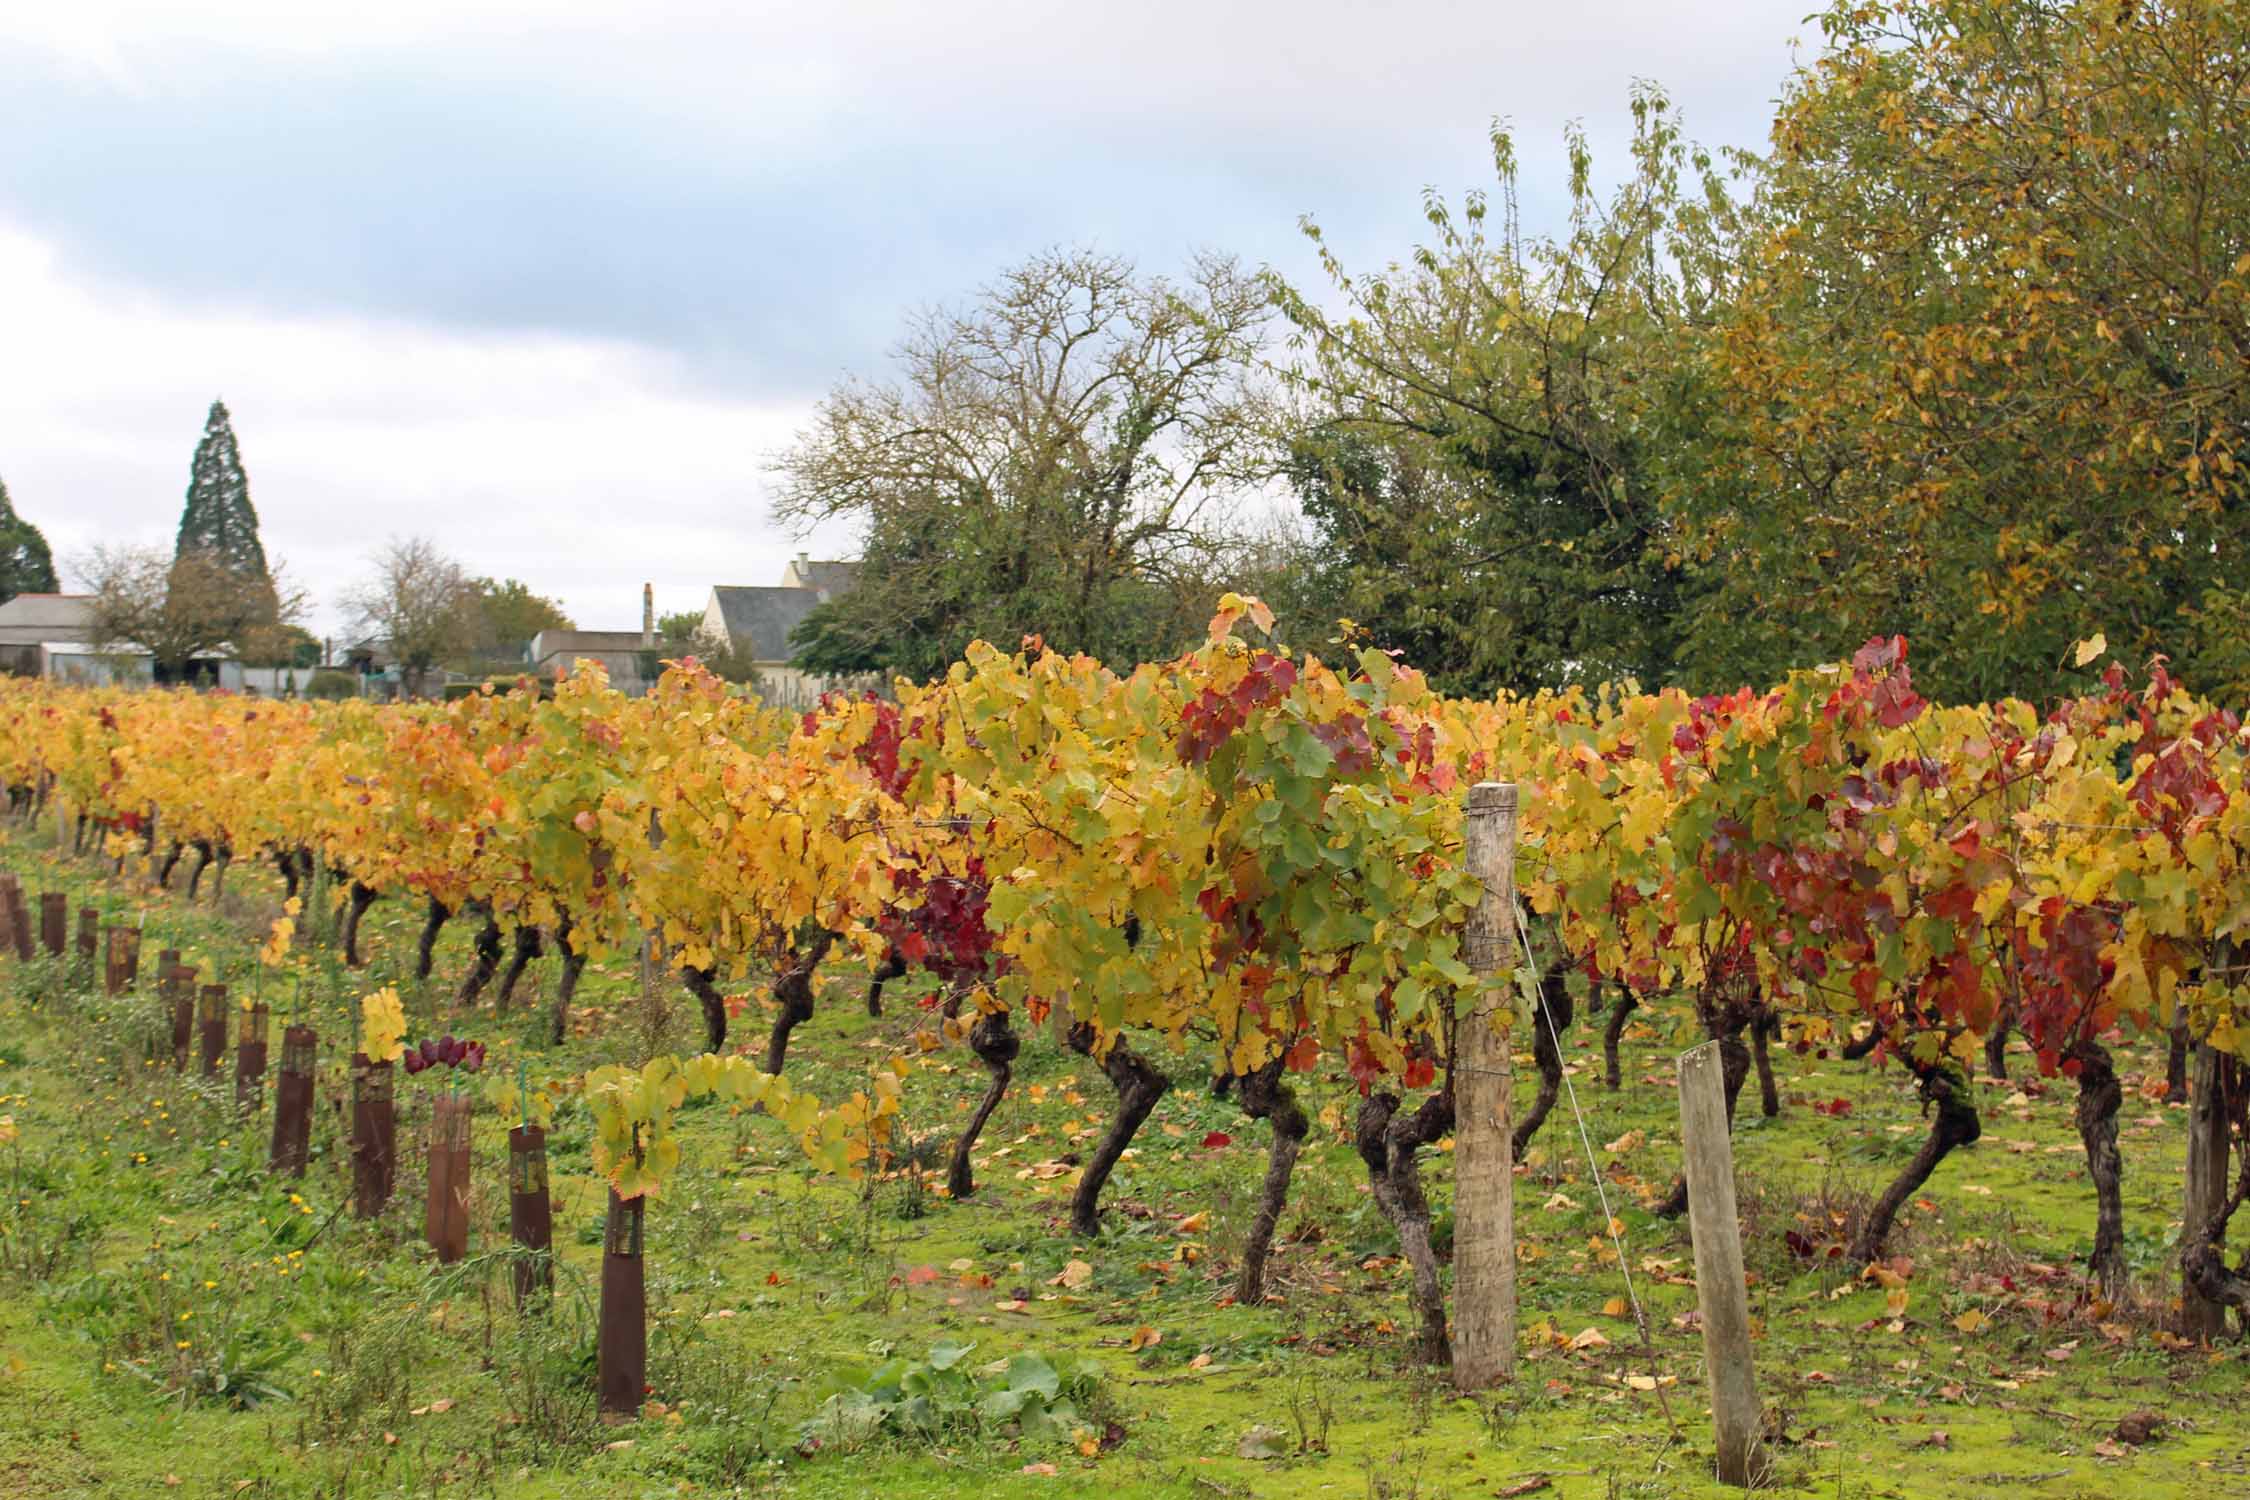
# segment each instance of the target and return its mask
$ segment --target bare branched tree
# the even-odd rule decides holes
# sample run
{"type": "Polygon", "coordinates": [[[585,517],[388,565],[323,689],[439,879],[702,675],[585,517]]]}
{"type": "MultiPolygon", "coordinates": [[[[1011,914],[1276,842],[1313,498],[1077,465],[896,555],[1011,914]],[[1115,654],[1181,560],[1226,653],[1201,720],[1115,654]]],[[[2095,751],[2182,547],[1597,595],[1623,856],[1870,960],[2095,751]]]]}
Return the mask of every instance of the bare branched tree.
{"type": "Polygon", "coordinates": [[[427,538],[392,539],[371,558],[372,573],[347,595],[345,602],[357,626],[384,643],[401,668],[404,690],[412,696],[425,696],[430,671],[441,661],[474,648],[484,625],[480,593],[464,570],[427,538]]]}
{"type": "Polygon", "coordinates": [[[807,660],[828,669],[931,670],[977,634],[1013,645],[1020,633],[1039,632],[1053,645],[1122,660],[1166,650],[1207,611],[1213,547],[1268,454],[1260,439],[1261,390],[1256,363],[1271,305],[1264,287],[1229,258],[1201,256],[1177,282],[1137,273],[1128,261],[1087,251],[1049,251],[1009,270],[965,308],[929,312],[915,322],[897,353],[895,382],[842,384],[827,397],[793,447],[777,458],[776,518],[801,532],[841,519],[865,528],[865,552],[859,585],[824,610],[814,633],[828,638],[807,660]]]}
{"type": "Polygon", "coordinates": [[[99,545],[74,565],[94,600],[92,625],[97,645],[110,649],[134,647],[151,652],[159,681],[181,680],[194,660],[229,654],[259,664],[286,652],[290,629],[304,614],[306,595],[289,582],[278,560],[267,575],[245,575],[231,569],[213,553],[195,550],[178,556],[156,548],[99,545]]]}

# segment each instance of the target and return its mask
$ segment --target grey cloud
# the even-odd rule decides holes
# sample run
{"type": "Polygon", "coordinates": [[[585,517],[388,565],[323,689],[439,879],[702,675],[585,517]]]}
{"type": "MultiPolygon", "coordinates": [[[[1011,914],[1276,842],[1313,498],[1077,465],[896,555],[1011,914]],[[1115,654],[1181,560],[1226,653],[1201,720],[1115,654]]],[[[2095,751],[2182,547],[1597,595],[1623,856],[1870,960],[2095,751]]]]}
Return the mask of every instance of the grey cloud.
{"type": "Polygon", "coordinates": [[[1417,191],[1427,182],[1455,191],[1487,180],[1482,130],[1491,113],[1513,114],[1521,134],[1533,222],[1555,199],[1561,120],[1582,114],[1604,158],[1617,158],[1629,76],[1667,73],[1701,137],[1753,143],[1784,68],[1789,8],[1763,0],[1713,21],[1623,4],[1560,29],[1559,54],[1547,55],[1541,29],[1502,7],[1381,11],[1366,8],[1166,9],[1178,31],[1060,19],[1038,32],[839,23],[836,32],[751,25],[610,49],[583,33],[362,53],[283,55],[180,45],[139,64],[134,88],[1,50],[0,133],[36,148],[0,152],[0,217],[63,245],[81,270],[203,307],[394,318],[454,329],[599,335],[679,354],[697,378],[748,396],[794,396],[879,360],[907,307],[960,294],[1004,263],[1044,243],[1092,241],[1162,267],[1207,244],[1302,275],[1310,269],[1295,219],[1314,212],[1355,265],[1400,255],[1415,236],[1417,191]],[[1679,42],[1652,46],[1649,27],[1678,31],[1679,42]]]}

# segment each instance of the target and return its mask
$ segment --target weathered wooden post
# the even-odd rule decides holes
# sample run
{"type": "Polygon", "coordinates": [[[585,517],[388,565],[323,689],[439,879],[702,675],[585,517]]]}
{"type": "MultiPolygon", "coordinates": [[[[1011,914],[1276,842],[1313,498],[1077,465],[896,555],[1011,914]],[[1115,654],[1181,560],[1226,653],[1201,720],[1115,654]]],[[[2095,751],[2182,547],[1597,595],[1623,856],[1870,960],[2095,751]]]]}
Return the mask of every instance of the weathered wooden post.
{"type": "MultiPolygon", "coordinates": [[[[2221,1056],[2207,1041],[2196,1048],[2190,1101],[2182,1237],[2182,1258],[2214,1211],[2226,1201],[2228,1189],[2229,1126],[2219,1083],[2221,1056]]],[[[2182,1274],[2181,1332],[2185,1337],[2209,1342],[2225,1335],[2226,1307],[2201,1296],[2182,1274]]]]}
{"type": "Polygon", "coordinates": [[[68,895],[63,892],[44,892],[41,896],[41,934],[43,945],[49,957],[61,957],[67,945],[68,937],[68,895]]]}
{"type": "Polygon", "coordinates": [[[84,906],[79,909],[76,937],[76,949],[78,956],[86,962],[90,975],[99,947],[100,913],[98,907],[84,906]]]}
{"type": "Polygon", "coordinates": [[[1453,1073],[1456,1094],[1455,1313],[1452,1328],[1453,1379],[1459,1388],[1476,1391],[1513,1378],[1516,1369],[1517,1307],[1513,1190],[1511,1014],[1516,937],[1513,871],[1518,815],[1517,788],[1509,783],[1477,783],[1467,792],[1464,839],[1467,872],[1481,883],[1484,894],[1469,915],[1464,932],[1465,958],[1479,985],[1472,1010],[1459,1017],[1453,1073]]]}
{"type": "Polygon", "coordinates": [[[1717,1476],[1721,1482],[1746,1487],[1763,1479],[1767,1460],[1760,1447],[1761,1413],[1755,1386],[1747,1300],[1719,1043],[1711,1042],[1683,1054],[1677,1064],[1684,1158],[1699,1308],[1717,1447],[1717,1476]]]}

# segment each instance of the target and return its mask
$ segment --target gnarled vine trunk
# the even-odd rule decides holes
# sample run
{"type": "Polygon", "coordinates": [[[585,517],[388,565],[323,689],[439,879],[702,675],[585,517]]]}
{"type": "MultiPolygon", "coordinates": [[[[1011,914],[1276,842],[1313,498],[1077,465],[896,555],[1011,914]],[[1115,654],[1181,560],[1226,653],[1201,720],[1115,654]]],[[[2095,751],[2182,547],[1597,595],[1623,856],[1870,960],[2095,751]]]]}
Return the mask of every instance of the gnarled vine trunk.
{"type": "Polygon", "coordinates": [[[496,1010],[507,1010],[513,1002],[516,985],[529,964],[543,953],[542,935],[538,927],[529,923],[521,923],[515,929],[507,967],[502,976],[496,1000],[496,1010]]]}
{"type": "Polygon", "coordinates": [[[482,924],[472,944],[472,961],[456,997],[456,1005],[466,1007],[475,1003],[498,969],[502,951],[502,933],[496,918],[487,902],[473,902],[469,909],[482,917],[482,924]]]}
{"type": "Polygon", "coordinates": [[[783,1072],[790,1036],[795,1027],[814,1016],[813,976],[837,936],[834,932],[823,930],[812,939],[810,946],[802,950],[793,950],[789,964],[776,978],[774,996],[779,1006],[769,1037],[763,1071],[774,1076],[783,1072]]]}
{"type": "Polygon", "coordinates": [[[379,891],[355,879],[350,885],[342,938],[342,944],[346,965],[352,968],[365,967],[366,959],[360,950],[358,941],[362,919],[365,913],[379,897],[379,891]]]}
{"type": "Polygon", "coordinates": [[[1853,1260],[1862,1264],[1880,1259],[1898,1212],[1952,1150],[1974,1143],[1981,1136],[1981,1121],[1974,1104],[1973,1091],[1966,1077],[1949,1067],[1923,1065],[1917,1068],[1919,1089],[1926,1106],[1937,1110],[1930,1130],[1918,1152],[1880,1196],[1861,1225],[1850,1251],[1853,1260]]]}
{"type": "Polygon", "coordinates": [[[1776,1118],[1780,1115],[1781,1103],[1770,1059],[1769,1042],[1779,1031],[1779,1018],[1770,1007],[1761,1006],[1759,1014],[1750,1027],[1754,1066],[1759,1081],[1762,1113],[1765,1118],[1776,1118]]]}
{"type": "Polygon", "coordinates": [[[176,840],[169,844],[166,855],[159,867],[155,882],[162,888],[169,890],[171,879],[184,851],[184,846],[176,840]]]}
{"type": "Polygon", "coordinates": [[[1623,1032],[1632,1013],[1640,1007],[1635,991],[1621,981],[1616,981],[1617,996],[1607,1020],[1604,1035],[1605,1083],[1610,1092],[1621,1088],[1620,1046],[1623,1032]]]}
{"type": "Polygon", "coordinates": [[[1563,1080],[1563,1060],[1558,1039],[1574,1022],[1574,1003],[1566,982],[1567,959],[1551,965],[1540,978],[1540,1012],[1531,1017],[1534,1060],[1539,1074],[1539,1087],[1532,1105],[1514,1127],[1511,1160],[1521,1164],[1529,1144],[1556,1104],[1563,1080]]]}
{"type": "MultiPolygon", "coordinates": [[[[1761,1004],[1754,995],[1739,995],[1723,1002],[1710,992],[1698,997],[1698,1009],[1708,1035],[1719,1044],[1726,1117],[1730,1130],[1735,1118],[1739,1094],[1752,1069],[1752,1053],[1741,1036],[1761,1004]]],[[[1660,1217],[1673,1218],[1687,1212],[1689,1191],[1684,1173],[1677,1176],[1669,1193],[1653,1212],[1660,1217]]]]}
{"type": "Polygon", "coordinates": [[[1279,1057],[1240,1079],[1240,1104],[1249,1117],[1267,1119],[1272,1127],[1272,1141],[1257,1207],[1246,1235],[1235,1291],[1238,1304],[1257,1306],[1265,1297],[1265,1276],[1272,1246],[1286,1202],[1293,1170],[1311,1125],[1286,1077],[1284,1060],[1279,1057]]]}
{"type": "Polygon", "coordinates": [[[434,895],[428,898],[424,921],[417,943],[414,977],[418,981],[426,981],[433,971],[435,948],[442,929],[452,914],[449,908],[434,895]]]}
{"type": "Polygon", "coordinates": [[[968,1198],[976,1192],[971,1152],[1011,1081],[1013,1062],[1020,1052],[1020,1040],[1013,1031],[1009,1012],[1001,1011],[980,1016],[968,1032],[968,1046],[989,1074],[988,1089],[955,1144],[946,1179],[949,1194],[956,1199],[968,1198]]]}
{"type": "Polygon", "coordinates": [[[569,1013],[586,961],[586,956],[575,940],[573,923],[567,912],[560,917],[556,937],[561,953],[560,975],[551,1019],[550,1040],[552,1045],[560,1046],[566,1038],[569,1013]]]}
{"type": "Polygon", "coordinates": [[[2250,1322],[2250,1273],[2243,1265],[2229,1266],[2225,1256],[2229,1226],[2236,1209],[2250,1197],[2250,1089],[2246,1089],[2243,1064],[2206,1044],[2199,1048],[2190,1129],[2202,1138],[2191,1143],[2190,1170],[2209,1174],[2200,1191],[2192,1180],[2180,1254],[2183,1282],[2203,1301],[2220,1309],[2214,1317],[2202,1318],[2200,1309],[2188,1308],[2191,1336],[2209,1337],[2223,1331],[2224,1309],[2232,1307],[2240,1317],[2250,1322]],[[2239,1167],[2231,1192],[2227,1186],[2226,1161],[2231,1142],[2239,1167]]]}
{"type": "Polygon", "coordinates": [[[902,953],[894,947],[888,950],[884,958],[871,975],[866,998],[867,1014],[871,1017],[882,1016],[882,992],[887,982],[906,976],[908,965],[902,953]]]}
{"type": "Polygon", "coordinates": [[[2097,1197],[2097,1228],[2088,1266],[2106,1299],[2122,1304],[2130,1289],[2125,1261],[2121,1187],[2122,1163],[2118,1145],[2117,1117],[2122,1104],[2122,1090],[2108,1050],[2090,1037],[2076,1042],[2065,1055],[2077,1062],[2079,1091],[2074,1114],[2097,1197]]]}
{"type": "Polygon", "coordinates": [[[1417,1156],[1419,1149],[1440,1139],[1453,1125],[1454,1106],[1450,1087],[1429,1096],[1412,1114],[1400,1115],[1398,1095],[1382,1092],[1371,1093],[1362,1100],[1355,1123],[1355,1146],[1367,1168],[1372,1195],[1396,1232],[1412,1274],[1412,1299],[1418,1319],[1417,1354],[1422,1363],[1447,1366],[1452,1358],[1439,1270],[1431,1236],[1431,1211],[1420,1181],[1417,1156]]]}
{"type": "Polygon", "coordinates": [[[698,1002],[705,1022],[707,1050],[716,1054],[724,1049],[728,1033],[728,1018],[723,996],[715,984],[716,968],[683,965],[680,971],[683,984],[698,1002]]]}
{"type": "Polygon", "coordinates": [[[186,899],[191,903],[197,898],[203,873],[213,860],[214,850],[209,840],[197,839],[191,842],[197,857],[190,871],[185,894],[186,899]]]}
{"type": "MultiPolygon", "coordinates": [[[[1071,1221],[1074,1234],[1091,1237],[1100,1233],[1099,1196],[1121,1156],[1142,1123],[1171,1086],[1171,1079],[1138,1055],[1121,1036],[1114,1040],[1106,1056],[1097,1059],[1119,1096],[1118,1111],[1082,1175],[1072,1200],[1071,1221]]],[[[1067,1040],[1072,1051],[1093,1058],[1096,1033],[1089,1023],[1079,1023],[1070,1029],[1067,1040]]]]}

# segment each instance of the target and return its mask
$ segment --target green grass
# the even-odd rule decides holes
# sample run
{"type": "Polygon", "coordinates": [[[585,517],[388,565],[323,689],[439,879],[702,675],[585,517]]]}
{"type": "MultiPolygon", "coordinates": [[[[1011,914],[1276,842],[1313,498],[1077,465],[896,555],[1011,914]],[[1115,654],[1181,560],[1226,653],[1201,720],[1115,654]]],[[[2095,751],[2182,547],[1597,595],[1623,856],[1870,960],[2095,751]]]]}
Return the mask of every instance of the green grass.
{"type": "MultiPolygon", "coordinates": [[[[1342,1134],[1352,1097],[1321,1084],[1266,1306],[1227,1303],[1268,1135],[1176,1062],[1177,1080],[1112,1183],[1099,1241],[1068,1234],[1069,1165],[1098,1139],[1112,1095],[1098,1072],[1042,1034],[1027,1038],[1015,1085],[986,1133],[976,1198],[956,1204],[888,1176],[871,1189],[813,1177],[774,1123],[704,1107],[684,1117],[685,1170],[649,1216],[651,1416],[613,1428],[593,1419],[591,1309],[602,1197],[586,1156],[584,1114],[566,1105],[551,1136],[562,1293],[553,1314],[519,1320],[506,1295],[504,1149],[499,1121],[480,1121],[471,1261],[441,1272],[420,1243],[420,1085],[401,1079],[401,1191],[382,1219],[354,1221],[333,1109],[345,1015],[313,985],[325,1061],[311,1168],[300,1184],[264,1172],[268,1116],[244,1127],[217,1090],[137,1060],[158,1019],[146,1000],[98,1001],[68,963],[0,961],[0,1093],[21,1140],[0,1150],[8,1265],[0,1274],[0,1496],[787,1496],[1464,1497],[1513,1492],[1576,1497],[1710,1495],[1710,1446],[1684,1228],[1646,1213],[1676,1164],[1669,1058],[1692,1039],[1659,1006],[1629,1033],[1625,1090],[1600,1088],[1596,1031],[1573,1034],[1574,1079],[1654,1344],[1640,1347],[1567,1099],[1517,1182],[1526,1358],[1512,1390],[1469,1400],[1413,1367],[1404,1270],[1342,1134]],[[890,1441],[800,1454],[797,1432],[827,1394],[892,1354],[919,1357],[946,1338],[974,1342],[976,1365],[1024,1351],[1098,1361],[1107,1377],[1088,1425],[1102,1451],[960,1429],[936,1447],[890,1441]],[[1238,1457],[1245,1434],[1262,1425],[1267,1459],[1238,1457]]],[[[2250,1493],[2240,1350],[2175,1350],[2159,1334],[2182,1165],[2182,1111],[2131,1092],[2123,1118],[2128,1222],[2144,1308],[2088,1309],[2077,1265],[2094,1223],[2065,1080],[2037,1093],[1980,1085],[1986,1138],[1942,1166],[1893,1242],[1911,1263],[1903,1318],[1838,1261],[1792,1255],[1787,1232],[1820,1241],[1913,1150],[1923,1122],[1898,1071],[1782,1055],[1784,1114],[1761,1120],[1751,1090],[1736,1138],[1762,1395],[1779,1426],[1777,1489],[1820,1497],[2250,1493]],[[2146,1407],[2170,1419],[2170,1436],[2117,1458],[2098,1451],[2122,1416],[2146,1407]]],[[[419,911],[392,900],[369,913],[372,971],[346,979],[345,998],[396,981],[417,1025],[488,1039],[498,1068],[565,1069],[699,1045],[700,1021],[683,991],[643,1002],[629,962],[595,965],[581,993],[583,1033],[548,1058],[537,1010],[442,1014],[467,957],[467,924],[450,926],[428,989],[406,978],[419,911]]],[[[174,943],[241,981],[280,897],[268,871],[237,866],[223,911],[126,891],[18,829],[2,854],[28,885],[148,911],[149,953],[174,943]]],[[[840,975],[791,1046],[790,1077],[830,1097],[910,1041],[919,1019],[901,983],[883,1019],[864,1016],[861,980],[840,975]]],[[[907,1134],[949,1137],[984,1086],[974,1059],[948,1048],[908,1079],[907,1134]]],[[[1433,1153],[1426,1171],[1446,1235],[1450,1159],[1433,1153]]],[[[763,1045],[763,1012],[750,1001],[735,1041],[763,1045]]],[[[2131,1084],[2162,1060],[2138,1047],[2120,1057],[2131,1084]]]]}

